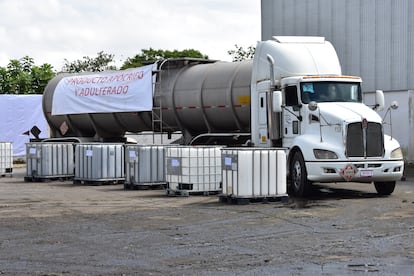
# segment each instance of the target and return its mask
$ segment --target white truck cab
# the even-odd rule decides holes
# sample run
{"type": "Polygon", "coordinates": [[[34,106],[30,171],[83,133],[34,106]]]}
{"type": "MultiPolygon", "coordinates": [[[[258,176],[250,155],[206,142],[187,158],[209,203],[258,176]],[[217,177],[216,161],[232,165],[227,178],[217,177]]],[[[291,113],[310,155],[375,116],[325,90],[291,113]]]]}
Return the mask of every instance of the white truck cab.
{"type": "Polygon", "coordinates": [[[348,181],[374,183],[376,189],[379,194],[388,195],[393,192],[396,181],[402,178],[404,166],[402,152],[398,141],[384,133],[382,119],[375,111],[384,108],[384,97],[382,91],[376,91],[376,106],[370,107],[362,103],[361,78],[342,75],[338,58],[332,45],[322,37],[274,37],[272,41],[261,42],[257,45],[253,67],[251,90],[252,108],[251,116],[252,128],[252,141],[254,145],[267,146],[279,146],[287,149],[289,194],[304,196],[308,193],[313,182],[344,182],[348,181]],[[263,66],[265,59],[268,64],[267,70],[263,66]]]}

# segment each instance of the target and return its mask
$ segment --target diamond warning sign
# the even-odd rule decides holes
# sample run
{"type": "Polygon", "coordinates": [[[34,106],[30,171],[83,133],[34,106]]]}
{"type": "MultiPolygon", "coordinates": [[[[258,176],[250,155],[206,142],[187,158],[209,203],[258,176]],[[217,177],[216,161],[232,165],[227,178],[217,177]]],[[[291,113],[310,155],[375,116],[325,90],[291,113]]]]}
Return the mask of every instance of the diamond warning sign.
{"type": "Polygon", "coordinates": [[[354,177],[358,170],[357,169],[353,164],[347,164],[340,172],[343,178],[348,181],[351,181],[353,177],[354,177]]]}

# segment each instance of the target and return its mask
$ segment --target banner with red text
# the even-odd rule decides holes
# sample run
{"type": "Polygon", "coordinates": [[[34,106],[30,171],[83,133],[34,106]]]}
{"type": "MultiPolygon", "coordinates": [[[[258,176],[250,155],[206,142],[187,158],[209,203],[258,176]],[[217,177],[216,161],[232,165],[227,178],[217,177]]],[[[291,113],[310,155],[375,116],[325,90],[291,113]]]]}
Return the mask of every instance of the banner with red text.
{"type": "Polygon", "coordinates": [[[52,115],[95,113],[151,111],[153,103],[152,96],[152,70],[154,65],[147,66],[119,71],[100,72],[95,74],[67,76],[61,79],[57,85],[53,96],[52,111],[52,115]]]}

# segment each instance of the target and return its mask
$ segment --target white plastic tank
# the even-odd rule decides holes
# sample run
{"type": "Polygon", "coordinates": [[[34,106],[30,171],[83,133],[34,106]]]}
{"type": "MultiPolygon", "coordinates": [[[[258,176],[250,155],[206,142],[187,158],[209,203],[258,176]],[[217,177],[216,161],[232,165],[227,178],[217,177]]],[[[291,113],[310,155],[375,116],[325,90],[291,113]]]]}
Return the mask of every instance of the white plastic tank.
{"type": "Polygon", "coordinates": [[[80,143],[75,145],[75,170],[74,183],[97,184],[117,184],[124,183],[125,178],[124,167],[124,144],[120,143],[80,143]]]}
{"type": "Polygon", "coordinates": [[[10,142],[0,142],[0,175],[12,174],[13,170],[13,144],[10,142]]]}
{"type": "Polygon", "coordinates": [[[48,179],[71,178],[74,176],[74,147],[73,143],[67,143],[55,142],[51,143],[45,142],[33,142],[26,144],[26,174],[25,181],[40,181],[48,179]]]}
{"type": "Polygon", "coordinates": [[[163,184],[165,183],[165,150],[166,146],[160,145],[136,145],[130,144],[125,146],[125,162],[126,172],[125,187],[130,188],[134,187],[141,188],[149,186],[153,186],[163,184]]]}
{"type": "Polygon", "coordinates": [[[221,191],[221,157],[220,146],[197,146],[193,147],[185,146],[171,146],[166,148],[166,170],[167,192],[169,194],[179,194],[184,195],[200,193],[206,194],[211,193],[217,193],[221,191]]]}
{"type": "Polygon", "coordinates": [[[278,197],[287,195],[286,177],[286,154],[284,149],[254,148],[223,148],[221,153],[222,155],[222,174],[223,184],[222,195],[237,198],[267,198],[278,197]]]}

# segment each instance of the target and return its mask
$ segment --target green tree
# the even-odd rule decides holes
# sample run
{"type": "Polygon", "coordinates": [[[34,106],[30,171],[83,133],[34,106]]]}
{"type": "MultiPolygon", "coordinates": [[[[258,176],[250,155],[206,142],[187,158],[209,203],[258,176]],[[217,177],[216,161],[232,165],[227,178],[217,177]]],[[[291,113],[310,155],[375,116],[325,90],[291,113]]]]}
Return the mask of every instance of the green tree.
{"type": "Polygon", "coordinates": [[[25,56],[19,60],[20,66],[22,70],[22,71],[30,73],[34,64],[34,59],[29,57],[30,56],[25,56]]]}
{"type": "Polygon", "coordinates": [[[253,59],[255,51],[255,47],[254,46],[250,46],[246,49],[245,50],[242,46],[238,46],[236,43],[235,46],[236,49],[232,50],[229,50],[228,53],[232,58],[233,62],[241,61],[249,59],[253,59]]]}
{"type": "Polygon", "coordinates": [[[102,51],[97,53],[97,57],[93,58],[86,56],[84,56],[82,60],[76,60],[71,62],[66,59],[62,70],[64,72],[76,73],[83,72],[99,72],[107,70],[116,70],[116,66],[109,64],[114,62],[114,55],[105,53],[102,51]]]}
{"type": "Polygon", "coordinates": [[[185,58],[183,57],[195,58],[208,59],[208,56],[201,53],[200,51],[192,49],[186,49],[181,51],[175,50],[172,51],[168,50],[163,50],[159,49],[157,50],[151,48],[147,49],[142,49],[140,54],[138,54],[131,58],[127,58],[127,59],[121,67],[121,69],[134,68],[142,66],[146,64],[152,63],[156,61],[161,59],[176,58],[185,58]]]}
{"type": "Polygon", "coordinates": [[[45,88],[49,81],[50,80],[56,75],[54,71],[53,72],[53,67],[49,64],[44,64],[39,67],[40,66],[33,66],[31,71],[32,81],[32,88],[35,94],[43,94],[45,88]]]}
{"type": "Polygon", "coordinates": [[[29,94],[33,93],[31,86],[32,80],[30,72],[30,69],[34,61],[27,56],[19,60],[14,59],[10,61],[7,67],[8,72],[8,76],[9,88],[8,94],[29,94]]]}
{"type": "Polygon", "coordinates": [[[10,86],[9,82],[8,73],[7,69],[3,67],[0,67],[0,94],[5,94],[10,90],[10,86]]]}
{"type": "Polygon", "coordinates": [[[39,67],[34,65],[34,60],[27,55],[19,60],[16,59],[10,60],[6,68],[0,66],[0,94],[42,94],[47,83],[51,79],[55,76],[55,72],[53,71],[53,67],[49,64],[44,64],[39,67]]]}

